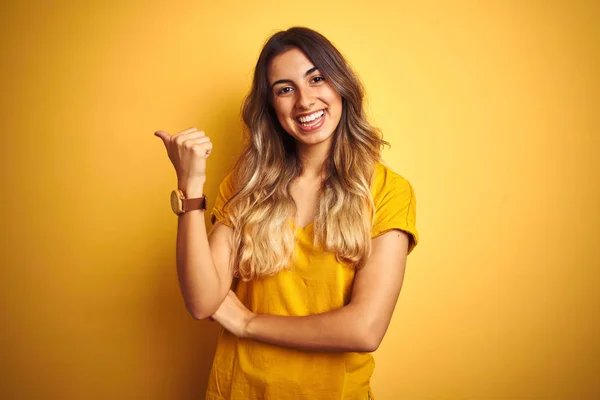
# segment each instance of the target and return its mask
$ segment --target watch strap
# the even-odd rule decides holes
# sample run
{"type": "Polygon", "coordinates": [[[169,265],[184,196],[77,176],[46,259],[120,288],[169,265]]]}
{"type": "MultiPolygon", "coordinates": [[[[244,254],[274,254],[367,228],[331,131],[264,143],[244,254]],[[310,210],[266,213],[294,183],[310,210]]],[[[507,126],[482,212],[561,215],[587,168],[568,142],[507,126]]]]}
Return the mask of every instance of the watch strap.
{"type": "Polygon", "coordinates": [[[198,198],[188,199],[182,199],[182,204],[183,212],[186,212],[194,210],[206,210],[207,206],[206,205],[206,197],[205,195],[203,196],[198,198]]]}

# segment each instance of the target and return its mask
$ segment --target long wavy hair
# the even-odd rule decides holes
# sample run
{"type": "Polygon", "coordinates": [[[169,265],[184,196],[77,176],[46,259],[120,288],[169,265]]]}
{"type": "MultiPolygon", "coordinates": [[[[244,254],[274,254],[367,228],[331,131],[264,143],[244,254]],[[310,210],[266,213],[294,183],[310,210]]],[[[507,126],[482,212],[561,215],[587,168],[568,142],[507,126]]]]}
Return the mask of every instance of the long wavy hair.
{"type": "Polygon", "coordinates": [[[245,146],[229,176],[234,195],[224,204],[233,228],[231,266],[235,276],[245,281],[275,274],[290,267],[295,254],[295,235],[293,221],[297,209],[289,190],[293,180],[302,174],[303,168],[296,151],[295,139],[282,128],[272,105],[272,96],[267,77],[269,64],[273,58],[291,48],[299,48],[319,70],[323,77],[342,97],[342,115],[334,133],[329,155],[323,166],[324,179],[319,191],[317,211],[312,225],[314,245],[327,252],[334,253],[338,261],[355,268],[362,268],[371,252],[371,231],[375,212],[370,187],[376,163],[380,161],[382,147],[390,144],[382,139],[381,131],[368,122],[364,110],[364,89],[357,76],[341,54],[330,41],[316,31],[303,27],[294,27],[274,34],[265,43],[256,64],[252,86],[242,106],[245,146]]]}

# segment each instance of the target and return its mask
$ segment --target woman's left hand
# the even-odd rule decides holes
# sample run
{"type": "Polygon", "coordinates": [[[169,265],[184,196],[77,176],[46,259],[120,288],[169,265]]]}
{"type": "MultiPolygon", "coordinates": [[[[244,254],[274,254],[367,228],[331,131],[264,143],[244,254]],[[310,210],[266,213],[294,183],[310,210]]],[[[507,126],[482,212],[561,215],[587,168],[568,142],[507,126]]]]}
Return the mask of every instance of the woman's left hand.
{"type": "Polygon", "coordinates": [[[255,314],[244,306],[244,305],[237,297],[234,292],[230,290],[222,303],[216,313],[212,315],[213,319],[218,322],[226,329],[237,337],[246,337],[248,323],[254,318],[255,314]]]}

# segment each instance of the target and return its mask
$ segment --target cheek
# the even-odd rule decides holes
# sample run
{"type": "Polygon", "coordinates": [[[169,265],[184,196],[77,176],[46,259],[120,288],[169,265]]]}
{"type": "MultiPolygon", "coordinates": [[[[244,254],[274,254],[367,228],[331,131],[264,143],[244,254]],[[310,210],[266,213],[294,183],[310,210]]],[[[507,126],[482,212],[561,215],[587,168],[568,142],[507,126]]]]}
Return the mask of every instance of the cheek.
{"type": "Polygon", "coordinates": [[[277,115],[279,120],[282,125],[285,125],[290,123],[288,114],[284,112],[278,112],[278,114],[277,115]]]}
{"type": "Polygon", "coordinates": [[[286,107],[288,106],[284,104],[280,104],[275,108],[278,118],[282,124],[287,122],[288,124],[291,117],[291,111],[289,107],[286,107]]]}
{"type": "Polygon", "coordinates": [[[284,114],[285,107],[285,103],[279,99],[276,99],[272,104],[273,108],[278,116],[284,114]]]}
{"type": "Polygon", "coordinates": [[[331,103],[337,102],[341,102],[341,96],[329,83],[323,86],[323,91],[324,91],[323,95],[326,96],[331,103]]]}
{"type": "Polygon", "coordinates": [[[280,110],[276,110],[277,120],[278,118],[279,123],[282,127],[286,127],[290,125],[291,123],[288,114],[280,110]]]}
{"type": "Polygon", "coordinates": [[[341,107],[342,103],[342,100],[341,95],[336,92],[334,95],[336,103],[341,107]]]}
{"type": "Polygon", "coordinates": [[[281,108],[279,104],[275,102],[275,103],[270,104],[272,105],[273,112],[274,111],[277,118],[277,119],[281,121],[282,117],[282,112],[281,108]]]}
{"type": "Polygon", "coordinates": [[[340,96],[336,95],[332,96],[329,105],[333,108],[333,112],[339,115],[343,112],[342,111],[343,104],[340,96]]]}
{"type": "Polygon", "coordinates": [[[330,107],[334,107],[337,109],[341,109],[342,104],[342,100],[340,95],[336,92],[332,90],[327,95],[327,100],[326,100],[330,107]]]}

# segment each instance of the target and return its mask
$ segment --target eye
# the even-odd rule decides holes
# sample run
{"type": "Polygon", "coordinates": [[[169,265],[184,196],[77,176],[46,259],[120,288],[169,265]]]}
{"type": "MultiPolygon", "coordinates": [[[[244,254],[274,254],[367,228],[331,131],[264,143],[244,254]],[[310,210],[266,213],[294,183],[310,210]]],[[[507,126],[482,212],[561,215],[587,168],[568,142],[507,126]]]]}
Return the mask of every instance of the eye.
{"type": "Polygon", "coordinates": [[[312,79],[314,81],[312,82],[317,82],[324,81],[325,79],[325,78],[321,76],[317,76],[312,79]]]}
{"type": "Polygon", "coordinates": [[[279,95],[287,93],[292,89],[290,86],[285,86],[287,87],[284,87],[278,90],[277,93],[279,95]],[[288,89],[290,90],[287,90],[288,89]]]}

